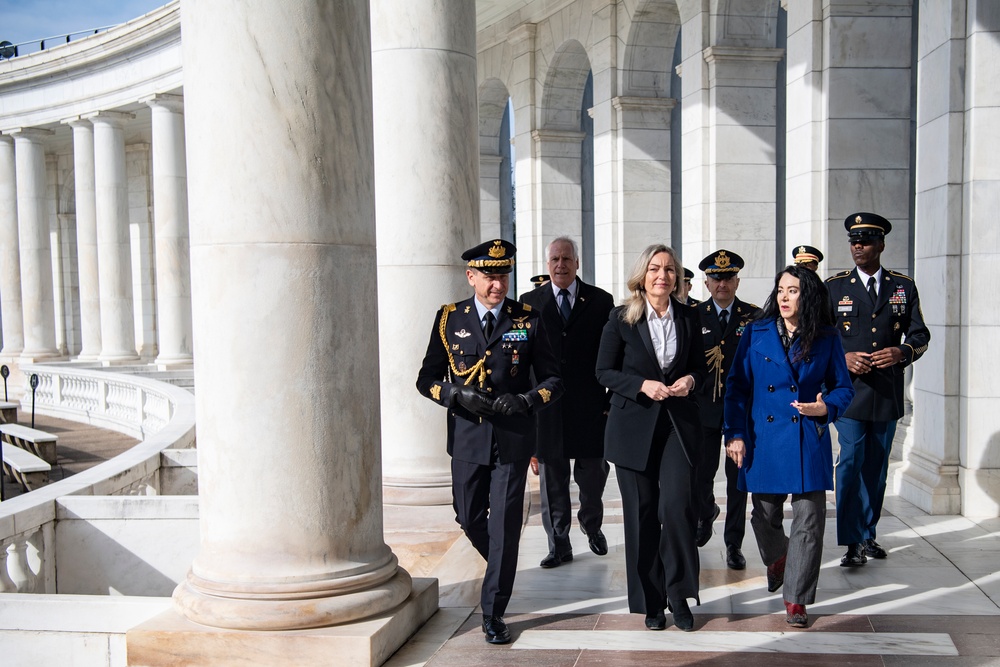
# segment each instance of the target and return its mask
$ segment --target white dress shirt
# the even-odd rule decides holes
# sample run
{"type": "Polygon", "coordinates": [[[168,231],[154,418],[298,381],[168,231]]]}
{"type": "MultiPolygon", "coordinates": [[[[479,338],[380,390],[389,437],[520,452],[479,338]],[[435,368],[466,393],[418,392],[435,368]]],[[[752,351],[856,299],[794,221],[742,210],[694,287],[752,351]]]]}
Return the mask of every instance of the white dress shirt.
{"type": "Polygon", "coordinates": [[[663,317],[659,317],[647,299],[646,315],[650,333],[658,361],[662,369],[666,369],[673,361],[677,353],[677,334],[673,316],[672,301],[668,304],[668,308],[663,317]]]}
{"type": "Polygon", "coordinates": [[[870,276],[858,267],[857,269],[862,286],[866,291],[869,278],[874,277],[875,279],[875,286],[876,296],[880,290],[880,284],[882,273],[882,269],[881,265],[876,272],[870,276]]]}

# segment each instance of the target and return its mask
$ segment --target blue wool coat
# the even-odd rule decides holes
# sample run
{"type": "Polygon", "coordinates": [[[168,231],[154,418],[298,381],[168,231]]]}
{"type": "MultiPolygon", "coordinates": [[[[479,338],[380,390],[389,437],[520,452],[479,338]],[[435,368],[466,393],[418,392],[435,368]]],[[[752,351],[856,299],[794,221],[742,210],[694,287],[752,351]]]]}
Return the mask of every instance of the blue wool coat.
{"type": "Polygon", "coordinates": [[[742,437],[746,446],[746,454],[739,475],[739,488],[749,492],[786,494],[833,489],[832,451],[828,425],[840,417],[850,404],[855,394],[847,367],[840,337],[835,328],[829,327],[813,342],[809,354],[800,361],[791,362],[799,344],[795,342],[786,357],[774,320],[754,322],[745,329],[727,380],[724,413],[725,441],[742,437]],[[791,405],[791,401],[813,402],[822,390],[828,411],[825,417],[804,417],[791,405]]]}

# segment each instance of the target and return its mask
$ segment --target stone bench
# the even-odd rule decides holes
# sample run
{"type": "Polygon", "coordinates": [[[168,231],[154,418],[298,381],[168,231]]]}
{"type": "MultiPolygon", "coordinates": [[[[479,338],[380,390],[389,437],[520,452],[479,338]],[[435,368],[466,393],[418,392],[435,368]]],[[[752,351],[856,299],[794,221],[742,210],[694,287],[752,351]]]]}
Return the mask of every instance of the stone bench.
{"type": "Polygon", "coordinates": [[[18,404],[13,402],[0,401],[0,423],[17,423],[17,412],[18,404]]]}
{"type": "Polygon", "coordinates": [[[58,436],[43,431],[19,424],[11,424],[0,424],[0,431],[5,441],[29,452],[40,458],[49,464],[55,464],[57,460],[56,448],[58,436]]]}
{"type": "Polygon", "coordinates": [[[3,472],[10,478],[20,484],[26,491],[30,491],[47,483],[51,465],[30,452],[11,444],[4,444],[3,449],[3,472]]]}

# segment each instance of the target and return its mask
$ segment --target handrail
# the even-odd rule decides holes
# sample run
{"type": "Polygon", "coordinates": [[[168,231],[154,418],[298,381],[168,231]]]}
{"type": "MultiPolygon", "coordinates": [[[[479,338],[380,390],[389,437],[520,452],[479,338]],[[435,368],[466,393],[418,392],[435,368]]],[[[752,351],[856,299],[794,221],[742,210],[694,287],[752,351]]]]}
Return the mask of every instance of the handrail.
{"type": "Polygon", "coordinates": [[[21,55],[28,55],[21,53],[21,47],[38,44],[40,48],[27,52],[34,53],[38,51],[43,51],[47,48],[45,43],[55,40],[59,40],[58,44],[71,43],[72,37],[81,35],[90,36],[103,32],[122,24],[113,24],[92,29],[82,30],[38,39],[34,39],[14,44],[4,44],[0,43],[0,60],[8,60],[21,55]]]}

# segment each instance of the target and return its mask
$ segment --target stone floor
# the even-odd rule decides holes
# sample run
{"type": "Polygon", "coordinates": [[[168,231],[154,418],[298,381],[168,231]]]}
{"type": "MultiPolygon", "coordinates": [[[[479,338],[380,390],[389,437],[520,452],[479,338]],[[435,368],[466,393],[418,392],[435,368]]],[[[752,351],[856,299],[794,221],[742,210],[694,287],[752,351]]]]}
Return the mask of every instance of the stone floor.
{"type": "MultiPolygon", "coordinates": [[[[575,561],[548,571],[537,566],[547,551],[546,540],[537,511],[537,478],[533,478],[514,595],[506,616],[514,640],[507,646],[490,646],[484,642],[477,603],[483,563],[459,531],[450,507],[430,508],[386,507],[386,538],[405,567],[418,576],[438,576],[441,584],[441,610],[386,664],[390,667],[426,667],[525,665],[536,667],[574,667],[642,665],[725,665],[783,667],[787,665],[928,666],[1000,666],[1000,518],[978,520],[955,516],[929,516],[897,496],[888,496],[880,527],[880,541],[890,552],[888,558],[853,570],[838,566],[843,549],[836,545],[834,497],[828,496],[828,520],[817,604],[809,606],[810,626],[802,631],[786,626],[781,595],[766,593],[765,572],[748,525],[744,552],[749,566],[741,573],[725,568],[720,515],[713,538],[702,550],[701,607],[694,607],[696,630],[687,634],[669,626],[665,632],[645,631],[642,616],[627,614],[620,499],[615,479],[608,480],[605,528],[611,551],[603,558],[590,553],[583,533],[574,533],[575,561]]],[[[724,483],[717,483],[717,495],[724,496],[724,483]]]]}

